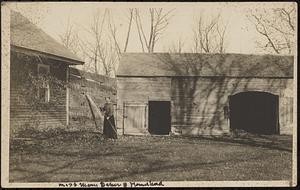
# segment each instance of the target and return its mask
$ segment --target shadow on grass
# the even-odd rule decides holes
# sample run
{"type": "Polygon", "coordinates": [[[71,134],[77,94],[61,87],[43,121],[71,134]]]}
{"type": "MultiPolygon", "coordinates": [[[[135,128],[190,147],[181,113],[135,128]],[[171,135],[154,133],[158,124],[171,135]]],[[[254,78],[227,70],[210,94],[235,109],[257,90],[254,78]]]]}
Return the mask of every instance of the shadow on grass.
{"type": "Polygon", "coordinates": [[[211,141],[215,142],[230,143],[249,146],[256,147],[266,148],[268,149],[282,151],[288,152],[292,152],[292,136],[286,136],[278,138],[278,136],[257,135],[248,135],[244,136],[237,137],[223,136],[210,136],[190,137],[186,136],[174,137],[175,138],[183,138],[189,140],[200,140],[198,141],[204,140],[211,141]]]}
{"type": "MultiPolygon", "coordinates": [[[[115,181],[123,179],[121,178],[131,177],[139,175],[143,175],[152,173],[161,172],[165,172],[167,171],[172,172],[169,170],[175,170],[175,172],[182,172],[187,171],[191,172],[194,170],[209,168],[211,170],[216,167],[220,167],[221,165],[229,162],[234,163],[242,162],[247,161],[260,159],[263,156],[255,156],[255,157],[244,159],[237,159],[239,158],[231,159],[226,159],[213,162],[194,162],[184,163],[178,164],[164,165],[161,160],[154,162],[148,161],[147,163],[149,162],[148,167],[142,170],[138,171],[133,171],[125,173],[121,173],[120,175],[119,171],[114,177],[110,177],[104,178],[101,180],[108,181],[115,181]]],[[[204,180],[202,179],[197,179],[200,180],[204,180]]],[[[211,179],[214,180],[216,179],[211,179]]]]}
{"type": "MultiPolygon", "coordinates": [[[[211,169],[220,167],[229,162],[234,168],[236,163],[241,162],[255,160],[263,160],[265,155],[260,153],[254,156],[249,155],[241,158],[238,158],[233,155],[222,159],[206,162],[200,159],[182,160],[177,161],[164,160],[164,148],[158,151],[159,143],[169,142],[170,143],[196,144],[211,143],[229,143],[254,147],[260,147],[278,151],[291,152],[291,136],[280,136],[248,135],[236,137],[224,136],[178,137],[174,136],[164,137],[121,137],[117,142],[108,142],[103,140],[101,134],[93,133],[74,132],[72,133],[61,133],[54,136],[50,135],[41,136],[37,139],[32,139],[33,143],[27,144],[13,145],[12,154],[16,155],[21,154],[27,156],[27,160],[17,163],[11,163],[12,166],[17,166],[9,172],[21,172],[23,176],[12,179],[12,182],[49,182],[50,178],[56,175],[64,175],[64,178],[71,180],[69,176],[76,175],[89,178],[89,181],[95,180],[112,181],[130,178],[134,176],[138,179],[140,175],[146,175],[148,174],[155,175],[154,173],[175,171],[180,173],[184,171],[192,172],[197,170],[211,168],[211,169]],[[125,157],[127,162],[132,163],[139,162],[144,164],[141,168],[135,166],[127,171],[119,171],[117,167],[109,168],[102,168],[95,171],[92,178],[88,169],[96,166],[88,163],[94,162],[99,163],[106,162],[106,158],[114,158],[118,161],[121,157],[125,157]],[[34,155],[41,156],[45,156],[55,160],[60,157],[64,159],[57,162],[42,159],[37,161],[38,166],[34,167],[19,167],[32,164],[34,162],[29,158],[34,155]],[[53,147],[47,148],[41,141],[45,142],[52,141],[58,143],[53,147]],[[95,146],[89,146],[84,142],[91,141],[95,146]],[[79,148],[70,151],[70,145],[79,148]],[[79,144],[73,144],[74,139],[77,139],[79,144]],[[99,177],[100,179],[94,176],[101,176],[106,173],[105,177],[99,177]],[[58,138],[61,140],[62,144],[56,142],[58,138]],[[148,145],[154,142],[154,148],[148,145]],[[41,170],[46,167],[50,169],[41,170]],[[85,146],[89,147],[86,151],[85,146]],[[141,146],[138,144],[142,141],[141,146]]],[[[20,141],[12,141],[13,144],[20,141]]],[[[108,167],[113,167],[109,163],[108,167]]],[[[76,178],[70,181],[75,181],[76,178]]]]}
{"type": "MultiPolygon", "coordinates": [[[[151,149],[147,149],[143,148],[137,149],[131,149],[130,151],[130,147],[123,147],[123,148],[113,152],[105,153],[98,152],[79,154],[75,152],[76,153],[68,153],[63,151],[61,152],[58,151],[54,152],[50,151],[50,152],[44,149],[39,149],[39,154],[46,155],[54,157],[59,156],[65,157],[69,157],[73,161],[68,161],[67,163],[57,167],[47,163],[48,162],[42,161],[38,161],[38,164],[42,166],[54,167],[55,168],[47,171],[42,171],[38,168],[32,169],[34,170],[18,169],[14,169],[14,171],[18,171],[27,173],[31,175],[29,175],[18,178],[13,179],[12,183],[13,182],[33,182],[31,181],[40,182],[47,182],[47,175],[53,175],[58,172],[62,172],[60,170],[73,168],[74,166],[79,165],[83,162],[96,159],[99,158],[119,156],[123,156],[126,154],[130,155],[131,154],[144,153],[151,149]]],[[[31,164],[32,162],[33,161],[30,160],[22,162],[22,164],[26,165],[27,164],[31,164]]],[[[74,172],[67,172],[64,174],[68,175],[75,174],[74,172]]],[[[77,173],[80,174],[84,174],[81,172],[77,173]]],[[[100,171],[98,172],[102,172],[104,171],[100,171]]],[[[86,173],[87,175],[90,173],[86,173]]]]}
{"type": "MultiPolygon", "coordinates": [[[[180,163],[172,164],[172,162],[166,161],[160,159],[152,160],[151,155],[158,152],[152,151],[149,148],[129,149],[131,147],[122,147],[116,151],[108,153],[103,154],[98,152],[85,154],[80,156],[76,153],[50,152],[46,150],[40,152],[40,154],[46,155],[68,157],[72,158],[72,160],[60,166],[56,166],[50,165],[46,162],[40,161],[37,163],[42,166],[47,166],[54,167],[53,169],[46,171],[41,171],[40,169],[36,168],[32,170],[18,169],[14,169],[20,171],[30,174],[13,180],[15,182],[45,182],[49,181],[48,176],[54,176],[58,171],[60,175],[65,173],[66,176],[70,176],[76,174],[84,176],[90,174],[85,170],[81,171],[81,168],[78,172],[70,171],[74,166],[82,164],[84,162],[89,162],[89,160],[93,160],[98,158],[127,156],[133,162],[138,160],[143,162],[147,164],[145,168],[135,168],[127,172],[107,169],[108,171],[99,170],[99,175],[105,172],[109,173],[108,177],[106,177],[99,179],[94,180],[111,181],[116,181],[124,178],[137,176],[136,178],[138,179],[138,175],[152,174],[156,172],[164,172],[174,170],[177,172],[181,172],[186,171],[193,172],[193,170],[209,168],[212,169],[220,166],[228,162],[237,164],[235,163],[246,161],[261,159],[262,155],[252,157],[242,158],[232,158],[214,161],[214,162],[201,162],[190,161],[187,163],[180,163]],[[62,173],[62,172],[65,169],[69,169],[70,170],[62,173]],[[148,155],[150,157],[145,157],[148,155]]],[[[21,164],[29,164],[33,162],[29,161],[24,162],[21,164]]],[[[72,181],[77,181],[73,179],[72,181]]],[[[85,168],[85,166],[81,166],[85,168]]]]}

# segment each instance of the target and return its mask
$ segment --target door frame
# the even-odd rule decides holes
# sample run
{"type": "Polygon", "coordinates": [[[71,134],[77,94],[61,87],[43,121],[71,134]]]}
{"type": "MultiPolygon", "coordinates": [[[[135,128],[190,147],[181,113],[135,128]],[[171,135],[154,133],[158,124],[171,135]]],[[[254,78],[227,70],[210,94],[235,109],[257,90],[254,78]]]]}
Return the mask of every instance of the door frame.
{"type": "Polygon", "coordinates": [[[169,134],[165,135],[161,135],[151,134],[150,132],[148,133],[152,136],[170,136],[172,132],[172,105],[173,101],[169,99],[149,99],[147,105],[148,109],[148,113],[146,114],[148,115],[147,120],[147,127],[149,131],[149,122],[150,116],[149,118],[150,110],[150,105],[149,107],[150,102],[169,102],[170,104],[170,111],[169,115],[170,119],[170,129],[169,134]]]}
{"type": "Polygon", "coordinates": [[[280,134],[280,111],[279,113],[280,105],[280,96],[277,94],[270,92],[263,91],[257,90],[252,90],[248,91],[240,91],[233,94],[228,95],[228,105],[229,115],[227,119],[230,121],[228,121],[229,127],[229,131],[232,131],[232,123],[231,125],[232,120],[231,117],[232,117],[230,108],[230,104],[232,100],[232,96],[233,97],[236,95],[243,93],[247,93],[247,92],[251,93],[252,92],[265,93],[276,97],[276,104],[275,108],[276,120],[276,133],[274,134],[280,134]]]}

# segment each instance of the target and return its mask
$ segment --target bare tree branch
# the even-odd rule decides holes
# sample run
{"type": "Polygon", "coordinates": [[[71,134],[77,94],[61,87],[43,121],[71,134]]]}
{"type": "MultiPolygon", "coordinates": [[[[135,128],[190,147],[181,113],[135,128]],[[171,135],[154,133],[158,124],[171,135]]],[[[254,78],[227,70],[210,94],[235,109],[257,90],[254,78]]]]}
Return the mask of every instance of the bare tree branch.
{"type": "Polygon", "coordinates": [[[119,44],[117,40],[117,35],[116,37],[117,30],[115,25],[113,21],[109,15],[109,21],[108,25],[109,27],[110,33],[113,39],[115,48],[117,52],[118,59],[120,59],[121,51],[120,46],[119,48],[119,44]]]}
{"type": "Polygon", "coordinates": [[[180,37],[178,41],[177,39],[177,43],[172,45],[170,49],[169,47],[169,52],[172,53],[182,53],[183,51],[184,43],[180,37]]]}
{"type": "Polygon", "coordinates": [[[253,18],[255,18],[258,24],[254,26],[256,27],[256,29],[259,33],[267,38],[268,42],[267,44],[270,44],[274,51],[278,54],[279,54],[279,52],[277,48],[270,37],[267,31],[266,27],[261,21],[261,19],[256,16],[257,15],[252,14],[253,18]],[[262,30],[260,29],[261,27],[262,29],[262,30]]]}
{"type": "Polygon", "coordinates": [[[59,37],[62,44],[73,53],[76,54],[78,54],[79,44],[79,39],[78,34],[76,30],[72,24],[70,23],[70,19],[68,18],[66,29],[64,32],[65,33],[60,34],[59,37]]]}
{"type": "Polygon", "coordinates": [[[138,15],[138,11],[139,10],[135,9],[135,20],[137,27],[138,34],[141,46],[142,46],[142,51],[145,52],[144,45],[142,38],[139,24],[138,15]]]}
{"type": "Polygon", "coordinates": [[[197,24],[195,29],[193,29],[194,35],[194,46],[192,51],[195,52],[199,53],[203,52],[208,53],[212,53],[216,52],[221,53],[225,53],[225,42],[227,25],[221,24],[221,18],[219,13],[217,16],[211,19],[206,19],[207,22],[205,23],[202,15],[200,15],[197,21],[197,24]]]}
{"type": "Polygon", "coordinates": [[[135,9],[135,20],[137,28],[139,39],[142,47],[142,51],[144,52],[146,47],[148,52],[154,52],[154,50],[156,43],[160,40],[159,36],[161,35],[168,25],[171,18],[170,14],[174,9],[171,10],[165,13],[163,8],[149,8],[148,11],[150,20],[150,24],[149,35],[146,35],[144,28],[145,27],[141,21],[141,18],[139,9],[135,9]]]}
{"type": "Polygon", "coordinates": [[[134,10],[131,8],[129,10],[130,17],[129,18],[128,28],[127,32],[126,39],[123,52],[126,52],[127,50],[128,43],[130,34],[131,28],[133,17],[134,10]]]}
{"type": "Polygon", "coordinates": [[[256,31],[263,37],[256,40],[259,48],[265,51],[278,54],[286,53],[291,54],[293,53],[295,48],[294,44],[295,42],[294,38],[295,34],[296,11],[294,4],[286,7],[268,9],[250,10],[247,16],[248,18],[255,27],[256,31]]]}

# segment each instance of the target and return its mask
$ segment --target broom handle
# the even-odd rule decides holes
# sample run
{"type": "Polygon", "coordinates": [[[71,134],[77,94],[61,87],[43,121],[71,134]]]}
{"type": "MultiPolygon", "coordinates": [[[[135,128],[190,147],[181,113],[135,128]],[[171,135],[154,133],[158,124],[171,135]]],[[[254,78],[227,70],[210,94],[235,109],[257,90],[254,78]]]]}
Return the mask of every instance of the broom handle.
{"type": "Polygon", "coordinates": [[[109,119],[106,118],[108,121],[112,129],[113,129],[116,134],[117,134],[117,131],[116,130],[113,126],[109,119]]]}

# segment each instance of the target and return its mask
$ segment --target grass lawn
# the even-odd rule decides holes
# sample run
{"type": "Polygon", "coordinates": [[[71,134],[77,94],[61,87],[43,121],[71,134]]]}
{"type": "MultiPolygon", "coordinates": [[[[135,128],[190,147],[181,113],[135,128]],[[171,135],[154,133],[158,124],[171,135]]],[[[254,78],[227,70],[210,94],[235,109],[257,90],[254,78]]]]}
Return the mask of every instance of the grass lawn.
{"type": "Polygon", "coordinates": [[[120,136],[117,141],[105,141],[100,134],[81,132],[62,132],[53,134],[38,134],[30,140],[12,140],[10,147],[10,182],[42,182],[87,181],[91,182],[102,181],[142,181],[155,180],[172,181],[195,180],[199,181],[206,180],[291,180],[292,172],[292,136],[260,136],[246,135],[242,137],[186,137],[156,137],[120,136]]]}

